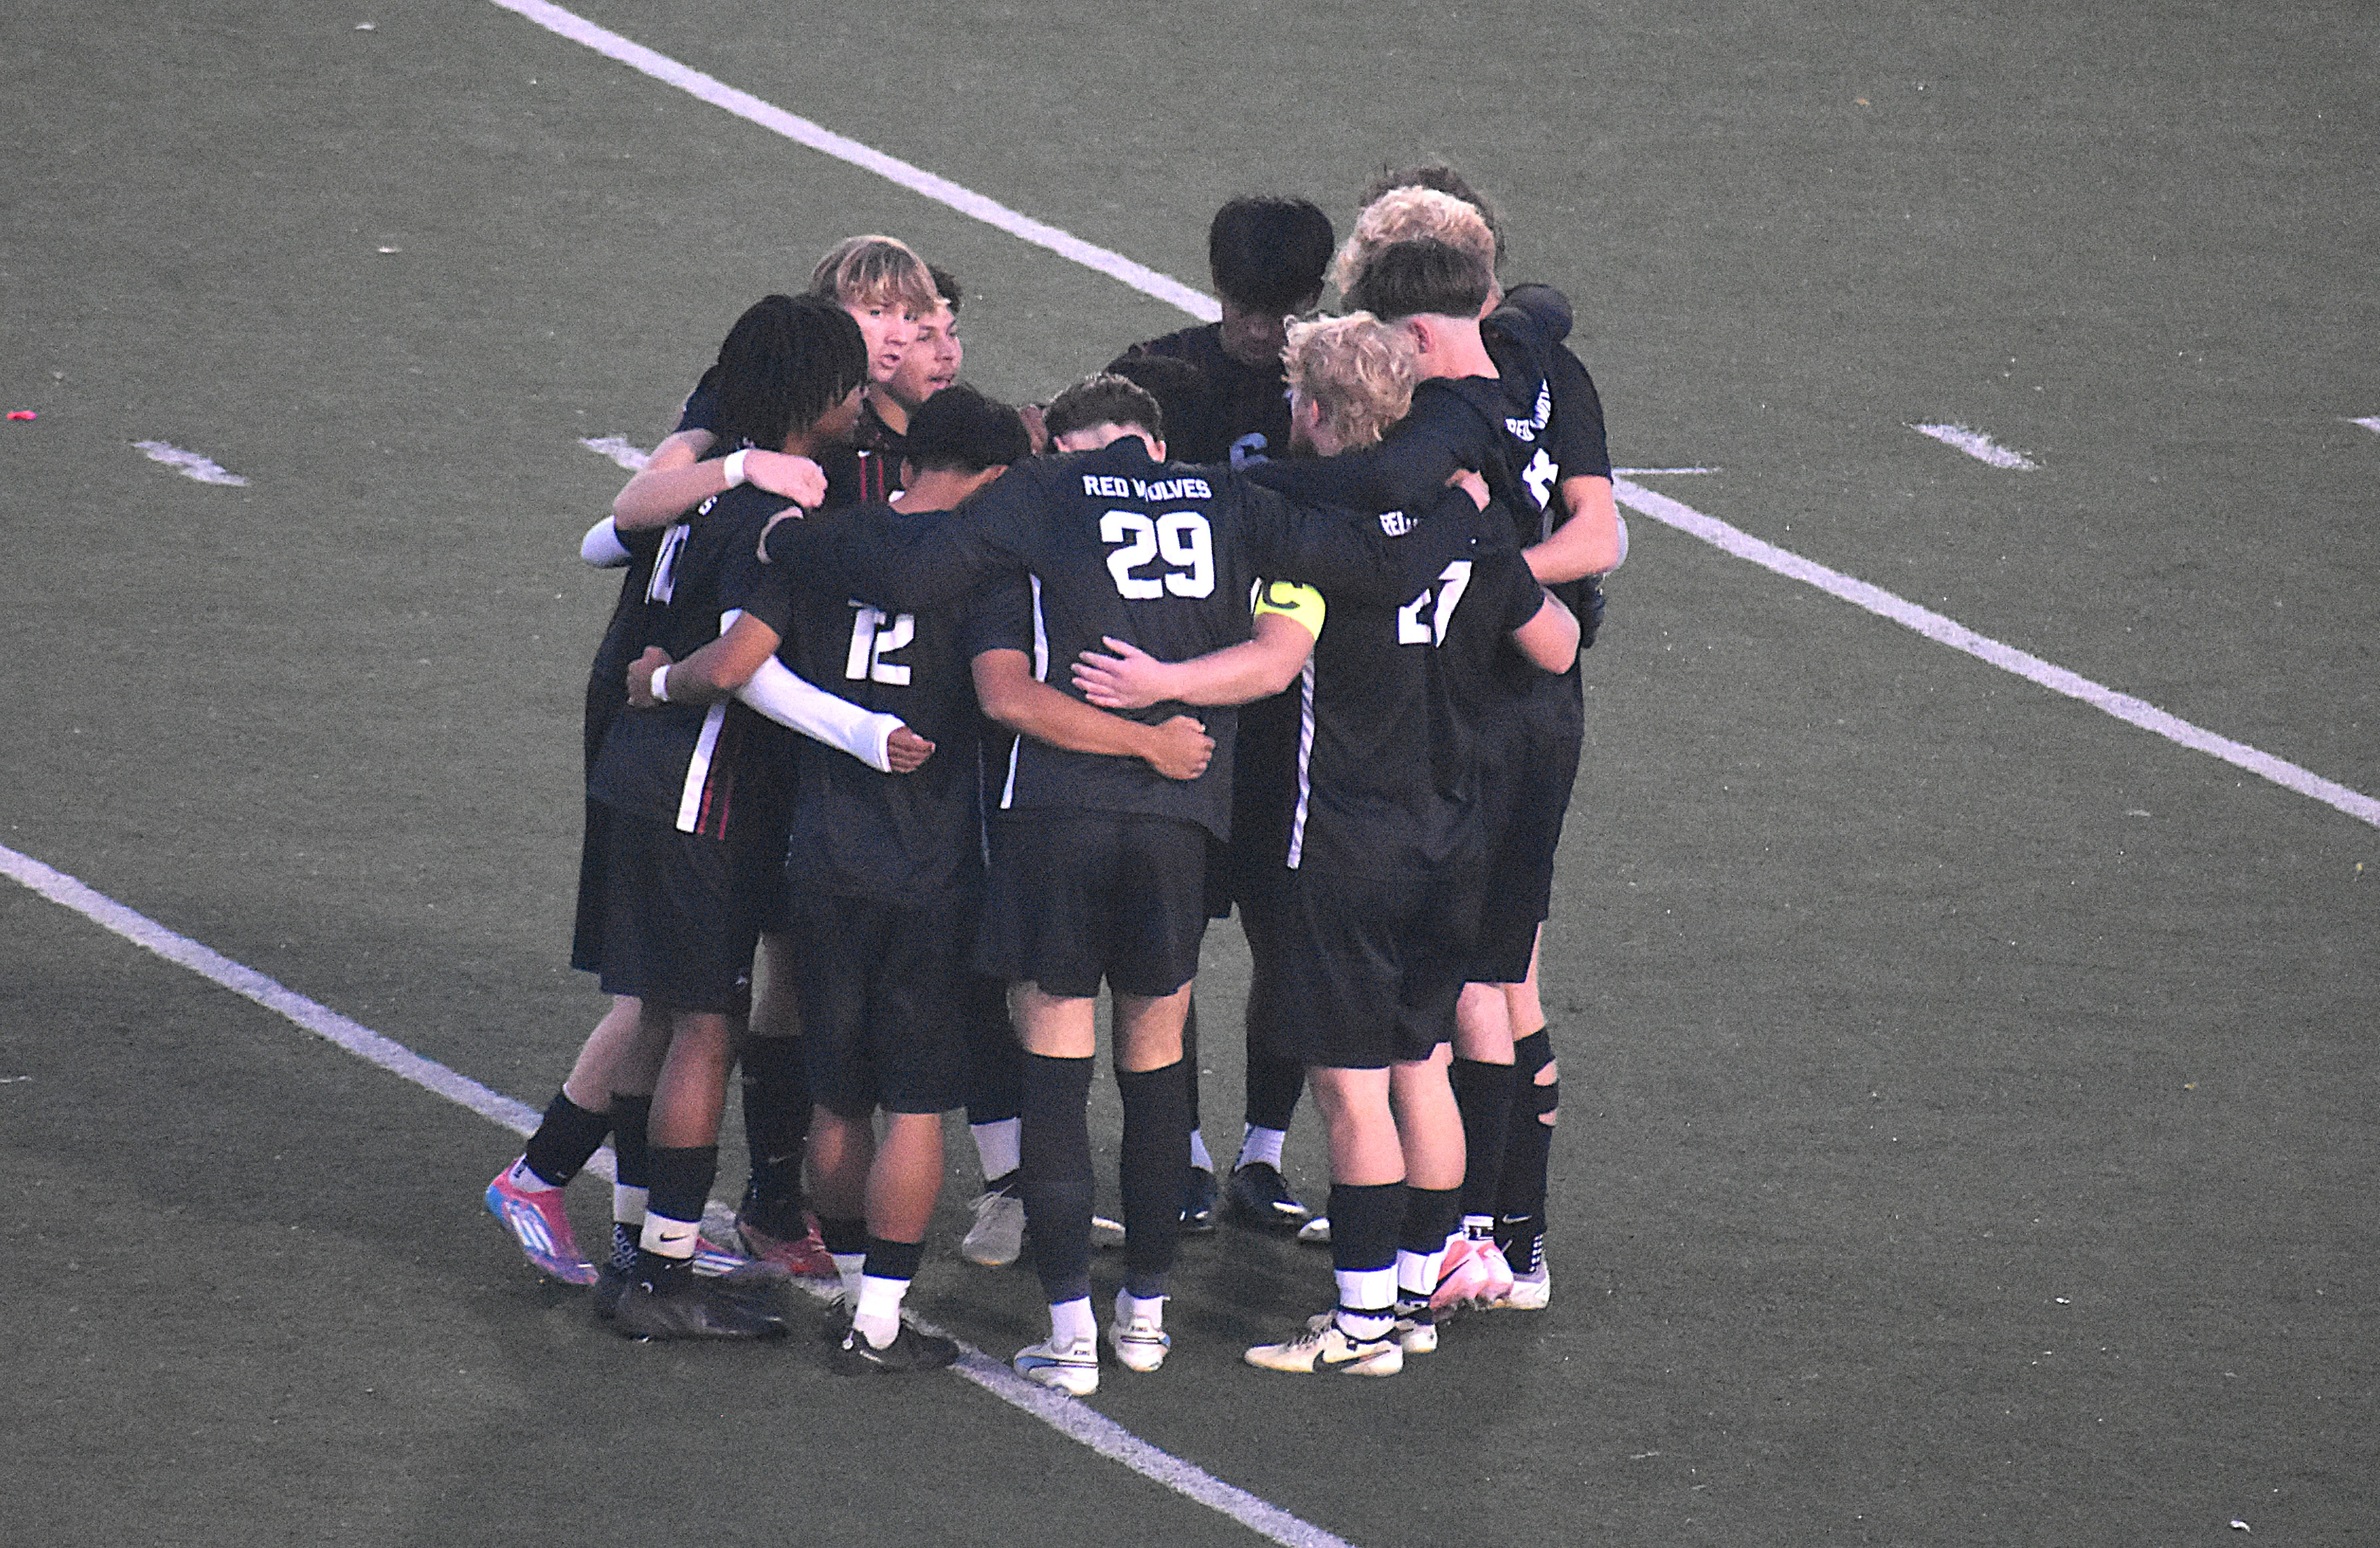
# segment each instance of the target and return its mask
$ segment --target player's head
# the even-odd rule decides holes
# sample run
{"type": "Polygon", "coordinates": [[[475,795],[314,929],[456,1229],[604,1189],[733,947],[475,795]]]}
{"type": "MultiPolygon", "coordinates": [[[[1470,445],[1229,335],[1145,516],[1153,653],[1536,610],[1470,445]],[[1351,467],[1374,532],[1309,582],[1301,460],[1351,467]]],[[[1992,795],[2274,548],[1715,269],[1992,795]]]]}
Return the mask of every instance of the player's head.
{"type": "Polygon", "coordinates": [[[1390,324],[1421,316],[1475,322],[1484,309],[1495,282],[1482,256],[1431,237],[1389,243],[1372,254],[1347,294],[1350,304],[1390,324]]]}
{"type": "Polygon", "coordinates": [[[1450,194],[1421,186],[1390,190],[1365,208],[1334,263],[1333,278],[1352,306],[1367,306],[1354,298],[1367,268],[1392,244],[1427,238],[1472,255],[1489,278],[1489,295],[1494,294],[1494,272],[1498,254],[1497,239],[1485,218],[1472,205],[1450,194]]]}
{"type": "Polygon", "coordinates": [[[1223,309],[1221,344],[1228,355],[1246,365],[1261,366],[1277,362],[1286,315],[1311,309],[1318,301],[1336,237],[1327,216],[1308,200],[1275,196],[1242,196],[1223,205],[1209,226],[1210,272],[1223,309]]]}
{"type": "Polygon", "coordinates": [[[1124,357],[1111,367],[1111,372],[1142,388],[1157,401],[1162,422],[1180,434],[1183,427],[1203,422],[1211,392],[1206,375],[1184,360],[1170,356],[1143,354],[1124,357]]]}
{"type": "Polygon", "coordinates": [[[1419,373],[1414,345],[1405,333],[1362,311],[1345,317],[1293,323],[1289,328],[1283,364],[1290,387],[1293,444],[1323,454],[1372,444],[1408,411],[1419,373]]]}
{"type": "Polygon", "coordinates": [[[989,481],[1011,464],[1030,455],[1030,440],[1017,410],[989,398],[971,386],[955,384],[934,395],[913,414],[904,447],[903,483],[915,490],[930,476],[941,476],[959,486],[956,499],[989,481]]]}
{"type": "Polygon", "coordinates": [[[936,305],[917,317],[914,337],[891,378],[884,384],[887,395],[911,413],[956,380],[964,357],[958,332],[958,315],[964,292],[958,280],[942,268],[928,265],[937,296],[936,305]]]}
{"type": "Polygon", "coordinates": [[[1087,378],[1062,391],[1044,410],[1045,428],[1055,449],[1066,453],[1098,449],[1126,435],[1138,435],[1148,447],[1152,458],[1164,458],[1164,420],[1159,404],[1149,392],[1122,376],[1102,373],[1087,378]]]}
{"type": "Polygon", "coordinates": [[[915,333],[915,319],[932,310],[936,299],[932,278],[924,262],[907,245],[887,236],[871,234],[846,239],[825,253],[814,270],[809,294],[840,304],[861,326],[869,347],[871,380],[879,385],[890,381],[915,333]]]}
{"type": "Polygon", "coordinates": [[[1368,185],[1361,196],[1360,205],[1367,208],[1391,191],[1409,188],[1426,189],[1446,193],[1472,206],[1484,220],[1495,242],[1494,262],[1500,268],[1504,253],[1504,234],[1499,213],[1489,199],[1474,188],[1460,172],[1444,162],[1430,162],[1393,170],[1385,170],[1368,185]]]}
{"type": "Polygon", "coordinates": [[[859,392],[868,380],[868,349],[858,325],[840,306],[816,298],[770,295],[746,311],[723,342],[717,361],[718,441],[728,448],[748,445],[777,451],[799,432],[830,441],[847,437],[856,421],[859,392]]]}

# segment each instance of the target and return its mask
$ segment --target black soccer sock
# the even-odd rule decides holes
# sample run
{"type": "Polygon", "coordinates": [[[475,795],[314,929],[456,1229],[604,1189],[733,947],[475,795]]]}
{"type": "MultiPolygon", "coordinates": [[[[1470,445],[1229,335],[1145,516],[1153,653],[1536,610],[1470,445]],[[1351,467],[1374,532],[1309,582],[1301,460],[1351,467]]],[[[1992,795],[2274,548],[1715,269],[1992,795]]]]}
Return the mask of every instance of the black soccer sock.
{"type": "Polygon", "coordinates": [[[797,1036],[748,1039],[741,1052],[742,1101],[751,1174],[741,1212],[760,1230],[774,1237],[789,1238],[803,1236],[801,1166],[811,1120],[812,1104],[804,1063],[803,1040],[797,1036]]]}
{"type": "Polygon", "coordinates": [[[1340,1325],[1352,1338],[1384,1338],[1394,1322],[1396,1244],[1405,1207],[1403,1184],[1332,1185],[1329,1196],[1329,1216],[1332,1226],[1332,1249],[1340,1325]]]}
{"type": "Polygon", "coordinates": [[[993,980],[973,978],[962,994],[967,1006],[969,1078],[965,1101],[968,1122],[973,1127],[1015,1119],[1020,1115],[1023,1052],[1008,1016],[1004,988],[993,980]]]}
{"type": "Polygon", "coordinates": [[[1194,993],[1186,1006],[1182,1043],[1183,1051],[1182,1064],[1187,1095],[1186,1131],[1197,1129],[1200,1119],[1200,1110],[1197,1006],[1194,993]]]}
{"type": "Polygon", "coordinates": [[[1175,1262],[1183,1203],[1183,1182],[1189,1163],[1187,1096],[1189,1085],[1182,1062],[1143,1072],[1117,1072],[1123,1119],[1119,1170],[1124,1221],[1127,1230],[1125,1287],[1133,1296],[1146,1299],[1163,1295],[1165,1277],[1175,1262]]]}
{"type": "Polygon", "coordinates": [[[716,1171],[717,1147],[649,1147],[650,1177],[646,1224],[635,1268],[636,1277],[663,1291],[690,1285],[697,1233],[716,1171]]]}
{"type": "MultiPolygon", "coordinates": [[[[1403,1191],[1397,1245],[1403,1251],[1426,1255],[1442,1251],[1458,1225],[1462,1211],[1462,1189],[1435,1190],[1418,1188],[1407,1184],[1403,1191]]],[[[1333,1221],[1334,1238],[1337,1228],[1335,1215],[1333,1221]]]]}
{"type": "Polygon", "coordinates": [[[1453,1061],[1449,1079],[1463,1123],[1466,1163],[1458,1216],[1492,1219],[1496,1213],[1515,1093],[1515,1065],[1480,1062],[1457,1056],[1453,1061]]]}
{"type": "MultiPolygon", "coordinates": [[[[1047,1301],[1054,1305],[1089,1297],[1090,1217],[1094,1184],[1086,1105],[1095,1061],[1091,1058],[1057,1058],[1025,1053],[1022,1084],[1021,1185],[1034,1264],[1047,1301]]],[[[1179,1217],[1179,1172],[1175,1170],[1169,1206],[1179,1217]]]]}
{"type": "Polygon", "coordinates": [[[1245,1123],[1250,1126],[1286,1132],[1303,1089],[1306,1074],[1304,1064],[1259,1050],[1257,1037],[1250,1035],[1247,1052],[1245,1123]]]}
{"type": "Polygon", "coordinates": [[[1539,1081],[1554,1061],[1548,1033],[1543,1028],[1515,1042],[1516,1087],[1497,1201],[1498,1239],[1515,1273],[1531,1273],[1541,1261],[1552,1135],[1559,1104],[1559,1078],[1539,1081]]]}
{"type": "Polygon", "coordinates": [[[612,1266],[624,1273],[634,1269],[650,1181],[650,1166],[647,1134],[652,1097],[615,1092],[611,1093],[610,1110],[616,1159],[612,1266]]]}
{"type": "Polygon", "coordinates": [[[561,1186],[573,1179],[601,1144],[611,1125],[609,1113],[588,1111],[573,1102],[559,1090],[543,1115],[538,1129],[528,1140],[523,1154],[529,1169],[549,1185],[561,1186]]]}
{"type": "Polygon", "coordinates": [[[829,1254],[840,1255],[866,1254],[871,1248],[871,1239],[864,1217],[822,1216],[820,1222],[821,1239],[829,1254]]]}

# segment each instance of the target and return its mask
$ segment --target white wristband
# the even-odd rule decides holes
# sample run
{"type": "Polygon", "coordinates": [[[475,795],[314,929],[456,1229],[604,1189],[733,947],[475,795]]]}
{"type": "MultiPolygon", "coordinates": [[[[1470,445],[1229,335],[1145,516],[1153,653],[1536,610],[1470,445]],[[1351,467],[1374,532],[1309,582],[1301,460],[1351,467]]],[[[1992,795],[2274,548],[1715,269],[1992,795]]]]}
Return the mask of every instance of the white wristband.
{"type": "Polygon", "coordinates": [[[746,463],[749,447],[730,454],[724,459],[723,467],[727,488],[731,489],[743,485],[747,480],[746,463]]]}
{"type": "Polygon", "coordinates": [[[666,677],[669,670],[669,664],[664,664],[655,670],[651,678],[649,691],[657,703],[669,703],[666,690],[666,677]]]}

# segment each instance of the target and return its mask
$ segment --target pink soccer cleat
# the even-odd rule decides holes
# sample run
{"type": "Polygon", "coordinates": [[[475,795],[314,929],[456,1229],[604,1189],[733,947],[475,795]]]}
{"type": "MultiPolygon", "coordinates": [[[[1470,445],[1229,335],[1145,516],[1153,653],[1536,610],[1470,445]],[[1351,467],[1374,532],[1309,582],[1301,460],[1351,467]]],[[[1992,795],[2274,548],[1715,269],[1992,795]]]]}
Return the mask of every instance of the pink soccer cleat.
{"type": "Polygon", "coordinates": [[[1460,1308],[1487,1308],[1510,1294],[1515,1279],[1501,1251],[1492,1239],[1464,1237],[1457,1238],[1448,1248],[1443,1261],[1439,1281],[1429,1303],[1435,1312],[1460,1308]]]}
{"type": "Polygon", "coordinates": [[[533,1193],[522,1190],[513,1182],[510,1164],[485,1188],[484,1203],[489,1212],[504,1226],[526,1258],[540,1273],[561,1282],[577,1286],[593,1285],[597,1277],[596,1268],[582,1256],[576,1246],[564,1206],[564,1190],[559,1188],[533,1193]]]}

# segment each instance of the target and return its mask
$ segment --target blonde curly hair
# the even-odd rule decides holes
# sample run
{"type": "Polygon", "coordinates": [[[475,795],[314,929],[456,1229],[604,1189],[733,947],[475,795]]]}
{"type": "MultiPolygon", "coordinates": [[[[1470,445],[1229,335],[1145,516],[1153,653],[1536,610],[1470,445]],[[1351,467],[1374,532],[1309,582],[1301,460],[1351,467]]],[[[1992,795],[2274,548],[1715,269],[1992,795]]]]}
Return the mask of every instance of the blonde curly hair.
{"type": "Polygon", "coordinates": [[[1290,324],[1284,356],[1285,373],[1294,395],[1318,406],[1324,419],[1348,446],[1372,444],[1408,412],[1419,374],[1415,345],[1403,330],[1390,327],[1366,311],[1345,316],[1290,324]]]}

